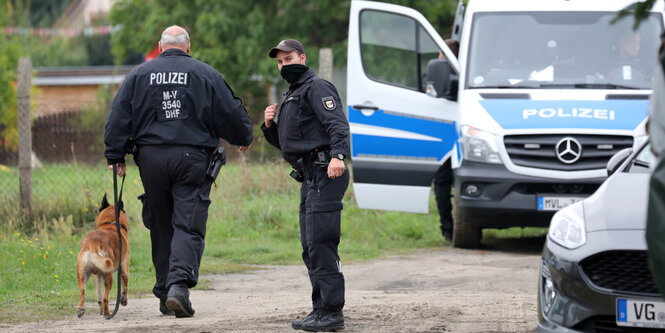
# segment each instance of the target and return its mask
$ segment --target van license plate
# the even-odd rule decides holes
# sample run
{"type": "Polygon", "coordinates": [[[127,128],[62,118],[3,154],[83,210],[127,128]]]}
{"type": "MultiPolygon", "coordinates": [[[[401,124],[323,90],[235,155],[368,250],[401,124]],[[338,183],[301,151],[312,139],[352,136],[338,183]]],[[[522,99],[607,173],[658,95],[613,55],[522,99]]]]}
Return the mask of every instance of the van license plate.
{"type": "Polygon", "coordinates": [[[622,326],[660,328],[665,328],[665,302],[661,301],[639,300],[617,298],[617,310],[616,321],[617,325],[622,326]]]}
{"type": "Polygon", "coordinates": [[[557,211],[567,206],[585,199],[580,197],[567,197],[545,196],[537,196],[538,204],[538,211],[557,211]]]}

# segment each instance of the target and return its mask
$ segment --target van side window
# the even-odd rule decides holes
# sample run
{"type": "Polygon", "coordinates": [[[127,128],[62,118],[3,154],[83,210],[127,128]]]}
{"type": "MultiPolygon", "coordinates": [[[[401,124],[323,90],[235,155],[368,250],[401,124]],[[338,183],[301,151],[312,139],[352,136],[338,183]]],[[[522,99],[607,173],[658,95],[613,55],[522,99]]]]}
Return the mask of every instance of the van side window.
{"type": "Polygon", "coordinates": [[[437,58],[440,50],[431,37],[421,25],[411,18],[397,14],[371,10],[363,10],[360,15],[360,35],[362,60],[365,73],[368,77],[376,81],[424,92],[425,88],[424,78],[429,60],[437,58]]]}

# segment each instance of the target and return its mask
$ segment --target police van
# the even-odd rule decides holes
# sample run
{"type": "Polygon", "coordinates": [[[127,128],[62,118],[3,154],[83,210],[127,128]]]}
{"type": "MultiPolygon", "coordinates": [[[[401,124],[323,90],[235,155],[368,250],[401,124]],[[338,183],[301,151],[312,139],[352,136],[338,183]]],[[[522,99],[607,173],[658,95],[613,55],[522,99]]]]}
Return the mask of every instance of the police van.
{"type": "Polygon", "coordinates": [[[351,1],[348,46],[347,89],[348,118],[350,123],[355,197],[360,208],[428,213],[431,183],[435,172],[450,158],[455,179],[453,244],[458,247],[474,248],[479,246],[483,228],[547,226],[554,212],[592,194],[607,176],[606,165],[612,155],[627,147],[636,147],[646,135],[644,130],[663,23],[663,2],[659,0],[635,31],[632,16],[614,22],[618,11],[637,1],[631,0],[594,1],[590,0],[469,0],[465,9],[461,0],[452,37],[460,42],[459,56],[453,54],[439,34],[421,13],[407,7],[371,1],[351,1]]]}

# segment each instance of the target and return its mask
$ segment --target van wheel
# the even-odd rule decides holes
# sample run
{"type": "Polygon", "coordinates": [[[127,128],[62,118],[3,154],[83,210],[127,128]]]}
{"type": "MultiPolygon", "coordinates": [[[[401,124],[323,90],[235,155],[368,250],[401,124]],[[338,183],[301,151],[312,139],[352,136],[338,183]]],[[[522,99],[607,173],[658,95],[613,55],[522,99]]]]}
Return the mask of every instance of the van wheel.
{"type": "Polygon", "coordinates": [[[471,224],[469,217],[462,213],[460,208],[458,209],[459,205],[456,198],[455,200],[453,238],[453,246],[457,248],[461,248],[474,249],[479,247],[482,234],[482,229],[471,224]]]}

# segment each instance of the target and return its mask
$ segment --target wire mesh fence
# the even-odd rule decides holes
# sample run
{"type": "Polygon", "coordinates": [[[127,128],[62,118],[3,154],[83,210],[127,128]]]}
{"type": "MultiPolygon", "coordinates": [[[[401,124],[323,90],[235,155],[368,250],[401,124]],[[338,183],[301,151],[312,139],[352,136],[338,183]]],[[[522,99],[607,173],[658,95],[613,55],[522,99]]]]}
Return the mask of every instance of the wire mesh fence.
{"type": "MultiPolygon", "coordinates": [[[[39,223],[44,224],[61,217],[71,217],[76,228],[94,220],[101,197],[104,193],[113,194],[112,175],[107,169],[103,141],[106,113],[102,110],[92,108],[79,111],[49,112],[32,120],[32,201],[31,214],[28,218],[20,210],[21,203],[18,160],[18,152],[5,144],[0,145],[0,217],[0,226],[17,227],[24,230],[29,230],[39,223]]],[[[256,127],[254,144],[251,150],[240,155],[233,146],[226,145],[227,160],[232,163],[252,161],[259,164],[281,160],[279,151],[268,145],[256,127]]],[[[134,164],[131,155],[125,158],[130,168],[134,164]]],[[[137,174],[135,181],[140,181],[137,174]]]]}
{"type": "Polygon", "coordinates": [[[0,214],[6,223],[28,228],[37,220],[56,218],[63,214],[71,215],[77,226],[86,221],[94,220],[94,211],[99,199],[98,193],[101,177],[106,176],[103,161],[103,133],[95,132],[80,125],[85,112],[63,112],[50,114],[32,119],[32,150],[31,157],[32,187],[32,201],[30,218],[23,216],[19,208],[21,203],[18,161],[18,152],[5,144],[0,151],[0,214]]]}
{"type": "MultiPolygon", "coordinates": [[[[28,230],[38,223],[61,217],[72,217],[75,226],[94,220],[96,208],[103,193],[113,193],[111,175],[107,168],[104,156],[104,127],[117,86],[113,84],[71,86],[56,84],[32,90],[29,103],[33,116],[32,121],[25,122],[22,129],[13,124],[0,124],[0,217],[0,228],[8,226],[28,230]],[[30,164],[32,202],[27,213],[21,209],[26,200],[21,196],[22,186],[20,179],[25,175],[26,164],[30,164]],[[30,146],[19,161],[19,146],[31,140],[30,146]],[[5,129],[13,126],[13,136],[5,129]],[[26,163],[25,157],[29,154],[31,163],[26,163]],[[25,137],[27,125],[31,134],[25,137]]],[[[256,124],[255,129],[255,140],[251,150],[240,155],[233,146],[226,145],[227,160],[230,164],[239,159],[244,163],[248,161],[259,163],[281,160],[279,151],[267,144],[256,124]]],[[[256,111],[249,114],[254,124],[262,122],[262,110],[266,103],[262,88],[255,93],[249,93],[245,101],[246,109],[256,111]]],[[[126,162],[131,166],[133,162],[129,155],[126,162]]],[[[85,73],[90,74],[91,69],[84,69],[85,73]]],[[[140,179],[136,177],[137,186],[140,179]]]]}

